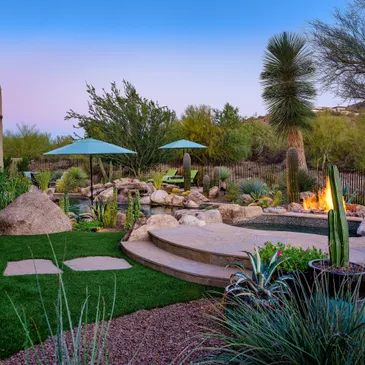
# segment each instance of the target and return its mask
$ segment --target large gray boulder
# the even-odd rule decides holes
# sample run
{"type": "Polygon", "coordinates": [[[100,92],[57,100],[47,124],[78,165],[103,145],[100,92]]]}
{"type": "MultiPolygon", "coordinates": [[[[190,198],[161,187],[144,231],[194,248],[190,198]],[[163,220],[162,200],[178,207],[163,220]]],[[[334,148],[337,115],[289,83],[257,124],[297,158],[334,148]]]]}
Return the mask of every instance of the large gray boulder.
{"type": "Polygon", "coordinates": [[[52,201],[44,194],[40,192],[29,192],[20,196],[4,209],[0,211],[0,235],[25,235],[50,234],[59,232],[72,231],[72,226],[70,220],[64,213],[62,209],[52,201]]]}
{"type": "Polygon", "coordinates": [[[165,203],[165,199],[168,195],[168,193],[166,191],[162,190],[158,190],[153,193],[152,192],[151,198],[151,202],[156,203],[154,204],[159,204],[164,205],[165,203]]]}
{"type": "Polygon", "coordinates": [[[209,202],[209,199],[198,191],[197,190],[193,190],[187,197],[187,198],[193,201],[198,205],[200,205],[204,203],[209,202]]]}
{"type": "Polygon", "coordinates": [[[263,214],[263,209],[259,206],[241,206],[237,204],[221,204],[218,209],[221,214],[223,222],[234,224],[239,224],[251,219],[253,219],[263,214]]]}

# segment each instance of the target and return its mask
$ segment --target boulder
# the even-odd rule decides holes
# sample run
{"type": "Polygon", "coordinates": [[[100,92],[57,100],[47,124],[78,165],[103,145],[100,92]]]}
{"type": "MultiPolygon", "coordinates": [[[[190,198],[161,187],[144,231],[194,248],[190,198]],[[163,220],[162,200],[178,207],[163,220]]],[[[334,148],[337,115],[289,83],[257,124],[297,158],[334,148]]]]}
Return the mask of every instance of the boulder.
{"type": "Polygon", "coordinates": [[[187,198],[184,198],[182,204],[183,202],[183,207],[186,208],[190,208],[188,209],[192,208],[194,209],[199,208],[199,205],[193,201],[187,198]]]}
{"type": "MultiPolygon", "coordinates": [[[[99,193],[105,190],[104,185],[102,184],[94,184],[93,187],[93,195],[95,196],[99,193]]],[[[91,192],[91,188],[89,185],[88,187],[82,188],[80,190],[81,194],[87,197],[90,197],[91,195],[90,190],[91,192]]]]}
{"type": "Polygon", "coordinates": [[[357,205],[356,209],[355,210],[357,216],[360,217],[365,218],[365,206],[361,205],[357,205]]]}
{"type": "Polygon", "coordinates": [[[92,214],[90,213],[81,213],[80,215],[79,213],[79,218],[81,221],[88,222],[94,221],[94,218],[92,214]]]}
{"type": "Polygon", "coordinates": [[[218,198],[219,192],[219,187],[215,186],[209,189],[209,195],[208,193],[209,199],[214,199],[218,198]]]}
{"type": "Polygon", "coordinates": [[[303,206],[302,205],[298,203],[293,202],[288,205],[288,211],[299,211],[303,210],[303,206]]]}
{"type": "Polygon", "coordinates": [[[198,213],[196,217],[206,223],[222,223],[222,216],[219,210],[217,209],[210,209],[212,210],[201,211],[198,213]]]}
{"type": "Polygon", "coordinates": [[[144,196],[140,198],[140,201],[141,205],[149,205],[151,204],[151,200],[150,196],[144,196]]]}
{"type": "Polygon", "coordinates": [[[194,226],[202,227],[206,225],[206,224],[204,221],[197,218],[191,215],[185,215],[179,220],[179,224],[183,224],[187,225],[194,226]]]}
{"type": "Polygon", "coordinates": [[[115,185],[111,182],[108,182],[104,184],[104,188],[107,189],[114,186],[115,185]]]}
{"type": "Polygon", "coordinates": [[[60,232],[71,231],[72,227],[70,220],[60,207],[49,199],[46,195],[40,192],[34,193],[29,192],[20,196],[4,209],[0,211],[0,235],[23,235],[48,234],[60,232]]]}
{"type": "Polygon", "coordinates": [[[200,205],[204,203],[209,202],[209,199],[198,191],[197,190],[193,190],[187,197],[187,198],[193,201],[198,205],[200,205]]]}
{"type": "Polygon", "coordinates": [[[50,198],[53,198],[55,192],[55,188],[49,188],[47,189],[43,192],[43,193],[50,198]]]}
{"type": "MultiPolygon", "coordinates": [[[[149,236],[148,231],[159,228],[171,228],[176,227],[180,224],[175,218],[169,215],[159,214],[161,215],[153,215],[149,217],[146,221],[146,223],[142,225],[136,224],[136,228],[132,231],[129,237],[129,241],[149,241],[149,236]]],[[[145,218],[142,219],[145,220],[145,218]]]]}
{"type": "Polygon", "coordinates": [[[172,206],[177,207],[182,207],[183,205],[184,197],[177,195],[173,195],[172,202],[172,206]]]}
{"type": "Polygon", "coordinates": [[[97,200],[105,201],[109,199],[113,199],[114,193],[114,189],[113,187],[109,187],[103,191],[97,196],[97,200]]]}
{"type": "Polygon", "coordinates": [[[257,217],[262,215],[264,210],[259,206],[249,206],[247,207],[236,204],[221,204],[218,209],[221,214],[223,221],[227,223],[234,224],[238,224],[243,222],[257,217]]]}
{"type": "Polygon", "coordinates": [[[309,191],[304,191],[306,192],[300,192],[300,200],[303,201],[304,199],[311,198],[315,195],[313,192],[309,191]]]}
{"type": "Polygon", "coordinates": [[[127,203],[128,201],[128,195],[124,194],[126,193],[120,192],[117,197],[117,202],[120,203],[127,203]]]}
{"type": "Polygon", "coordinates": [[[154,185],[152,184],[154,183],[149,182],[147,183],[146,184],[148,194],[150,194],[150,195],[156,191],[156,189],[154,185]]]}
{"type": "Polygon", "coordinates": [[[241,195],[240,196],[240,197],[243,203],[245,204],[249,204],[253,202],[254,200],[250,194],[243,194],[241,195]]]}
{"type": "Polygon", "coordinates": [[[201,214],[201,210],[197,209],[181,209],[176,211],[175,210],[174,217],[178,220],[180,220],[183,216],[187,215],[191,215],[196,217],[200,212],[201,214]]]}
{"type": "Polygon", "coordinates": [[[166,196],[164,202],[165,205],[172,205],[173,195],[170,194],[166,196]]]}
{"type": "Polygon", "coordinates": [[[78,216],[74,213],[73,212],[69,212],[68,215],[69,219],[73,219],[77,220],[78,216]]]}
{"type": "Polygon", "coordinates": [[[361,236],[365,236],[365,219],[363,219],[359,226],[357,230],[357,235],[361,236]]]}
{"type": "Polygon", "coordinates": [[[279,214],[284,214],[288,211],[285,208],[281,207],[277,206],[279,207],[269,207],[264,209],[264,213],[279,214]]]}
{"type": "Polygon", "coordinates": [[[116,218],[116,227],[122,229],[123,229],[126,221],[126,214],[121,212],[118,212],[116,218]]]}
{"type": "Polygon", "coordinates": [[[168,193],[166,191],[162,190],[156,190],[151,196],[151,202],[155,203],[156,204],[161,204],[161,205],[165,204],[165,199],[168,195],[168,193]]]}

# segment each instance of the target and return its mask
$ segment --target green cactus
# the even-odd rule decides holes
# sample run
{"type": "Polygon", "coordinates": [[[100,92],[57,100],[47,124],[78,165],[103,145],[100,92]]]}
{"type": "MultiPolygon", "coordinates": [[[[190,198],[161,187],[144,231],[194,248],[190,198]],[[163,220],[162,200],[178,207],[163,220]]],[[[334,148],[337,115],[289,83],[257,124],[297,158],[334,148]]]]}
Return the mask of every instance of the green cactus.
{"type": "Polygon", "coordinates": [[[299,203],[300,199],[299,182],[298,173],[299,175],[299,164],[298,153],[295,148],[289,148],[287,152],[287,166],[286,170],[287,180],[287,194],[289,202],[294,202],[299,203]]]}
{"type": "Polygon", "coordinates": [[[282,199],[282,193],[279,189],[279,191],[277,191],[274,197],[271,205],[272,207],[276,207],[281,203],[282,199]]]}
{"type": "Polygon", "coordinates": [[[342,197],[342,184],[340,179],[338,170],[336,165],[328,165],[328,173],[331,189],[331,193],[333,204],[333,209],[328,212],[329,238],[328,242],[331,265],[335,267],[343,267],[347,268],[349,265],[349,229],[342,197]]]}
{"type": "Polygon", "coordinates": [[[137,190],[135,195],[134,210],[134,220],[137,221],[140,217],[141,205],[140,198],[140,194],[139,190],[137,190]]]}
{"type": "Polygon", "coordinates": [[[128,230],[132,228],[134,224],[134,202],[132,198],[130,191],[128,194],[128,206],[126,216],[126,221],[124,227],[125,230],[128,230]]]}
{"type": "Polygon", "coordinates": [[[214,175],[214,186],[218,186],[219,188],[220,180],[220,167],[214,167],[213,173],[214,175]]]}
{"type": "Polygon", "coordinates": [[[190,190],[191,186],[191,158],[189,154],[187,153],[186,152],[183,158],[183,164],[184,182],[184,190],[186,191],[190,190]]]}
{"type": "Polygon", "coordinates": [[[203,178],[203,193],[206,197],[207,196],[209,195],[210,183],[210,179],[209,175],[205,175],[203,178]]]}

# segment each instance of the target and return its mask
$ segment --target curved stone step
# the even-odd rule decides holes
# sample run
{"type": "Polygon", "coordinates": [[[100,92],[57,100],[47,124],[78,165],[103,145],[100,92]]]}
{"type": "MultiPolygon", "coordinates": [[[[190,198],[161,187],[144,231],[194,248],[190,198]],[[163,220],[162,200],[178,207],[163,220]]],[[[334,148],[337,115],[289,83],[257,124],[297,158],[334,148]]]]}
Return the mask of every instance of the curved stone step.
{"type": "Polygon", "coordinates": [[[224,287],[229,284],[230,275],[238,271],[237,269],[229,268],[224,268],[220,266],[202,263],[184,258],[165,251],[159,248],[149,241],[133,241],[129,242],[121,242],[121,245],[125,253],[134,260],[156,270],[178,278],[184,280],[204,285],[208,285],[216,287],[224,287]]]}
{"type": "Polygon", "coordinates": [[[250,246],[243,247],[241,252],[238,247],[241,245],[236,245],[237,241],[240,243],[241,237],[234,239],[233,235],[227,235],[226,232],[218,232],[216,227],[229,227],[230,231],[239,230],[235,232],[244,233],[238,228],[225,225],[216,225],[210,224],[204,227],[195,227],[183,225],[173,229],[156,229],[149,232],[150,239],[154,245],[163,250],[190,260],[197,261],[202,263],[215,265],[225,267],[231,262],[237,261],[243,263],[246,268],[251,268],[251,264],[246,254],[242,251],[249,248],[251,252],[255,242],[255,237],[251,241],[246,234],[245,243],[250,246]],[[230,242],[226,242],[224,237],[229,237],[230,242]]]}

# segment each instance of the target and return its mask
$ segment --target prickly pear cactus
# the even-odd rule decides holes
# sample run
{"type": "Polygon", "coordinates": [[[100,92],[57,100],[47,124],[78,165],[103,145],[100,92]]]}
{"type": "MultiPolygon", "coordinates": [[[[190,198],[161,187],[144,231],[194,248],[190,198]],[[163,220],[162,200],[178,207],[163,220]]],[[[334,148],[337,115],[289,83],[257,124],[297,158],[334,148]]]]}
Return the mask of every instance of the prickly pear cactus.
{"type": "Polygon", "coordinates": [[[218,186],[219,188],[220,182],[220,167],[214,167],[213,174],[214,172],[214,186],[218,186]]]}
{"type": "Polygon", "coordinates": [[[338,170],[336,165],[328,165],[328,173],[331,189],[331,193],[333,204],[333,209],[328,212],[329,238],[329,247],[330,259],[332,266],[339,267],[349,267],[349,230],[342,194],[342,184],[340,179],[338,170]]]}
{"type": "Polygon", "coordinates": [[[209,175],[205,175],[203,178],[203,193],[206,197],[207,196],[209,195],[210,183],[210,179],[209,175]]]}
{"type": "Polygon", "coordinates": [[[298,176],[299,172],[299,162],[298,153],[295,148],[289,148],[287,152],[287,166],[286,170],[287,178],[287,194],[289,202],[294,202],[299,203],[300,197],[299,184],[299,180],[298,176]]]}
{"type": "Polygon", "coordinates": [[[184,190],[186,191],[190,190],[191,186],[191,158],[189,154],[187,153],[186,152],[183,158],[183,163],[184,181],[184,190]]]}

